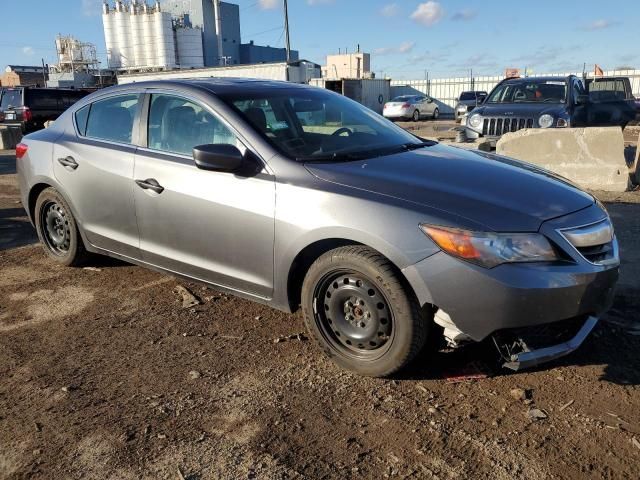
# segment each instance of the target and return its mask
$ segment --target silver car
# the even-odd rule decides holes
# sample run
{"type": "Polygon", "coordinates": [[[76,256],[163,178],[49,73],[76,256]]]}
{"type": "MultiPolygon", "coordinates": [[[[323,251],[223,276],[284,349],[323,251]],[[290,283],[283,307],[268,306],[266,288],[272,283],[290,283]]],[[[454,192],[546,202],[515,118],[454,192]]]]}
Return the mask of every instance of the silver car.
{"type": "Polygon", "coordinates": [[[366,375],[383,376],[395,372],[416,357],[430,336],[441,335],[452,348],[492,337],[508,368],[518,369],[563,355],[577,348],[610,305],[618,273],[618,246],[607,211],[590,195],[546,171],[505,158],[453,148],[421,140],[359,104],[327,90],[280,82],[223,79],[137,83],[97,91],[66,111],[50,128],[26,136],[15,152],[22,201],[50,260],[70,267],[84,263],[89,252],[107,255],[195,281],[292,313],[301,306],[307,327],[324,352],[340,366],[366,375]]]}
{"type": "Polygon", "coordinates": [[[395,98],[384,105],[383,112],[384,117],[393,120],[412,120],[417,122],[423,117],[428,116],[434,120],[439,118],[439,109],[435,101],[430,97],[426,95],[403,95],[395,98]]]}

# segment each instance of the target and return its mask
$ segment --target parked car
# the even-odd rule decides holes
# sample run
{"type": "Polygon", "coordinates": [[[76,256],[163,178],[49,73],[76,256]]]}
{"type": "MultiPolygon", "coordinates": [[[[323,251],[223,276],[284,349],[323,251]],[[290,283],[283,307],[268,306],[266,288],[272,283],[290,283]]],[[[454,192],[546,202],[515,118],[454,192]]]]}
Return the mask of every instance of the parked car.
{"type": "Polygon", "coordinates": [[[454,115],[456,122],[460,122],[462,116],[466,115],[483,102],[488,95],[486,91],[467,91],[461,93],[456,106],[454,115]]]}
{"type": "Polygon", "coordinates": [[[490,93],[485,101],[468,116],[465,127],[467,138],[474,139],[485,137],[496,139],[508,132],[512,132],[525,128],[556,128],[598,126],[624,126],[635,117],[635,110],[630,96],[631,88],[629,79],[616,81],[608,84],[599,80],[587,88],[582,79],[572,75],[565,77],[543,77],[509,78],[499,83],[490,93]],[[617,88],[622,85],[624,92],[604,90],[608,85],[617,88]],[[628,87],[628,95],[626,91],[625,82],[628,87]]]}
{"type": "Polygon", "coordinates": [[[619,267],[618,245],[609,216],[601,204],[560,177],[537,167],[481,152],[471,152],[419,139],[352,100],[327,90],[289,83],[252,80],[209,79],[144,82],[108,88],[88,96],[66,111],[50,128],[27,135],[16,150],[20,196],[48,257],[61,265],[80,266],[89,252],[108,255],[195,281],[289,312],[302,308],[307,328],[322,349],[337,365],[366,375],[383,376],[395,372],[416,357],[430,336],[443,334],[452,347],[493,337],[505,360],[505,366],[516,369],[564,355],[578,347],[611,303],[619,267]]]}
{"type": "Polygon", "coordinates": [[[20,125],[24,133],[43,128],[46,121],[57,119],[60,114],[77,101],[87,95],[89,91],[69,89],[59,89],[32,87],[10,87],[5,89],[0,101],[0,112],[4,118],[0,123],[20,125]]]}
{"type": "Polygon", "coordinates": [[[433,119],[439,118],[439,109],[433,99],[426,95],[403,95],[395,98],[384,105],[383,112],[384,117],[395,120],[401,120],[399,119],[418,121],[425,116],[429,116],[433,119]]]}

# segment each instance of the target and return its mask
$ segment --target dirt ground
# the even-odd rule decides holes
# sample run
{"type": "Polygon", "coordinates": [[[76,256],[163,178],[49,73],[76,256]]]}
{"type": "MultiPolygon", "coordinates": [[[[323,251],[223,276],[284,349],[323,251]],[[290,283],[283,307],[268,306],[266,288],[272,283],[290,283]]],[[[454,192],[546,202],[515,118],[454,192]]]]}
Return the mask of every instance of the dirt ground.
{"type": "Polygon", "coordinates": [[[57,267],[45,258],[19,203],[13,154],[0,155],[0,479],[238,479],[463,478],[526,479],[639,478],[640,466],[640,191],[614,195],[595,192],[610,210],[621,244],[621,278],[615,306],[577,353],[536,370],[511,374],[498,368],[492,347],[485,344],[457,352],[426,352],[413,367],[392,379],[368,379],[345,373],[324,358],[304,334],[300,314],[290,315],[114,260],[95,258],[86,270],[57,267]],[[203,304],[184,309],[175,288],[183,284],[201,299],[203,304]],[[480,372],[488,377],[457,382],[456,375],[480,372]],[[531,419],[527,413],[533,408],[543,411],[546,418],[531,419]]]}

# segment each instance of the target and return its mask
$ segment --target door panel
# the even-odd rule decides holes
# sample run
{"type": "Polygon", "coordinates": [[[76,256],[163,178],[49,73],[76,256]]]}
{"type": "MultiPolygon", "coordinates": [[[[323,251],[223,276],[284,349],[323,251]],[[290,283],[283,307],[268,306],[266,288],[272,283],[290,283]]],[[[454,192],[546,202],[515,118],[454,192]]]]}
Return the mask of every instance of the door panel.
{"type": "MultiPolygon", "coordinates": [[[[139,237],[133,200],[133,175],[136,146],[132,145],[134,119],[137,114],[138,94],[112,97],[93,103],[89,109],[87,134],[101,139],[82,137],[69,130],[54,144],[53,161],[54,175],[63,188],[70,201],[88,241],[94,246],[134,258],[140,258],[139,237]]],[[[82,134],[86,133],[83,125],[82,134]]],[[[85,114],[89,108],[82,110],[85,114]]]]}
{"type": "Polygon", "coordinates": [[[238,173],[199,170],[191,156],[193,146],[211,144],[233,144],[246,154],[247,149],[227,125],[207,107],[179,95],[158,93],[150,95],[147,128],[148,148],[137,150],[133,180],[137,181],[134,195],[140,238],[141,253],[145,261],[169,270],[222,286],[267,297],[272,295],[275,198],[275,179],[265,172],[243,176],[238,173]]]}
{"type": "Polygon", "coordinates": [[[160,193],[136,187],[134,194],[143,259],[152,264],[205,281],[267,297],[272,294],[275,191],[274,178],[264,173],[247,179],[228,173],[199,170],[191,160],[174,157],[157,152],[140,150],[136,156],[134,179],[155,179],[164,190],[160,193]]]}

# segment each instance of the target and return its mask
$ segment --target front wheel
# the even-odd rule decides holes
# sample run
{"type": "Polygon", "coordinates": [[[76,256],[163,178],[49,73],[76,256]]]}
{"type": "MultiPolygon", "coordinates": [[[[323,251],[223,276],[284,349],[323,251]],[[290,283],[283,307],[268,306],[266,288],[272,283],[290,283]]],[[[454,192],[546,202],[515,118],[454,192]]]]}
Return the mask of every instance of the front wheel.
{"type": "Polygon", "coordinates": [[[306,326],[323,351],[340,367],[365,375],[378,377],[390,375],[407,365],[421,350],[425,343],[430,322],[423,313],[413,294],[404,287],[395,267],[384,257],[374,250],[363,246],[346,246],[327,252],[315,261],[306,275],[302,289],[302,304],[306,326]]]}
{"type": "Polygon", "coordinates": [[[433,120],[437,120],[439,117],[439,110],[440,109],[436,108],[433,113],[433,120]]]}
{"type": "Polygon", "coordinates": [[[87,255],[75,219],[67,202],[58,191],[53,188],[47,188],[41,192],[36,202],[34,219],[38,236],[47,255],[56,262],[68,266],[77,266],[83,263],[87,255]]]}
{"type": "Polygon", "coordinates": [[[420,119],[420,112],[417,110],[415,110],[412,117],[414,122],[418,122],[420,119]]]}

